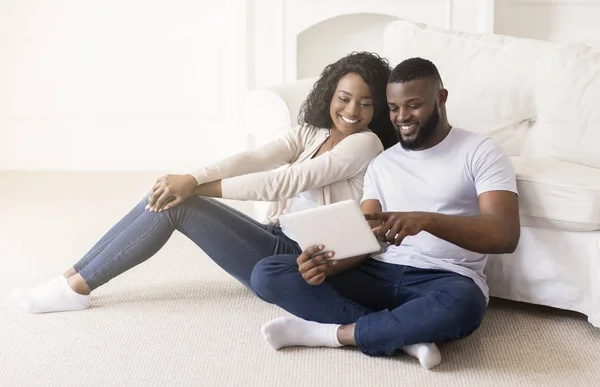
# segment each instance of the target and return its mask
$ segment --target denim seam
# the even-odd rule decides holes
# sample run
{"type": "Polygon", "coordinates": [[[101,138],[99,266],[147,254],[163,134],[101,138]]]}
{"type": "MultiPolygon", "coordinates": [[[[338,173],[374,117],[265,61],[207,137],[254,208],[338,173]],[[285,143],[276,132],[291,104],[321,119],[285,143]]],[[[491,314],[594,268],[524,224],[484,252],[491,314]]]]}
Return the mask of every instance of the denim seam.
{"type": "MultiPolygon", "coordinates": [[[[142,235],[138,238],[109,259],[100,267],[96,270],[94,271],[98,272],[100,271],[106,266],[112,262],[114,258],[118,256],[130,248],[142,239],[147,235],[153,230],[155,229],[160,222],[164,218],[166,214],[164,213],[163,213],[160,218],[156,221],[154,225],[142,235]]],[[[88,281],[85,277],[84,280],[85,282],[89,282],[88,281]]]]}
{"type": "MultiPolygon", "coordinates": [[[[189,209],[192,209],[200,213],[200,217],[207,221],[217,225],[230,236],[229,228],[227,227],[221,222],[213,217],[209,216],[203,211],[198,211],[198,207],[182,204],[184,206],[189,209]]],[[[242,239],[235,238],[240,242],[249,250],[253,251],[257,255],[261,256],[262,254],[253,247],[245,243],[242,239]]],[[[276,239],[276,246],[279,240],[278,236],[273,235],[276,239]]],[[[172,225],[174,225],[171,219],[169,219],[172,225]]]]}
{"type": "Polygon", "coordinates": [[[115,235],[114,237],[107,241],[102,245],[100,246],[98,251],[97,252],[86,259],[78,265],[77,263],[73,266],[77,273],[78,272],[83,269],[95,258],[106,249],[106,247],[119,235],[115,235]],[[78,268],[74,266],[78,266],[80,268],[78,268]]]}
{"type": "MultiPolygon", "coordinates": [[[[402,288],[403,291],[407,291],[412,293],[423,297],[432,296],[432,298],[438,306],[444,307],[439,302],[436,297],[429,293],[424,293],[409,289],[401,286],[400,288],[397,289],[397,292],[402,288]]],[[[477,304],[477,302],[475,301],[469,301],[468,304],[471,305],[477,304]]],[[[473,282],[476,287],[480,290],[478,286],[473,282]]],[[[444,281],[440,283],[442,284],[448,281],[444,281]]],[[[482,292],[482,297],[484,297],[483,294],[482,292]]],[[[467,278],[469,277],[464,277],[467,278]]]]}

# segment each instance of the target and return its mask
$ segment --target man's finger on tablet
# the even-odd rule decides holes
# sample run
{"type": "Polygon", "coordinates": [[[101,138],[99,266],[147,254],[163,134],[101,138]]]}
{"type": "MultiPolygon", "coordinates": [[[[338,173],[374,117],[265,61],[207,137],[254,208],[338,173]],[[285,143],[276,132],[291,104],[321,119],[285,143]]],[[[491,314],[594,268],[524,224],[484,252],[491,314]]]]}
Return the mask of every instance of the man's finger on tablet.
{"type": "Polygon", "coordinates": [[[405,237],[409,235],[405,230],[401,230],[395,237],[394,243],[396,246],[400,246],[401,243],[405,237]]]}
{"type": "Polygon", "coordinates": [[[382,242],[386,242],[387,240],[387,233],[389,229],[389,228],[384,225],[386,224],[379,226],[372,230],[375,230],[373,231],[377,239],[382,242]]]}
{"type": "Polygon", "coordinates": [[[303,263],[306,262],[311,259],[312,256],[322,250],[325,247],[322,245],[317,245],[319,246],[314,246],[310,247],[301,253],[297,259],[297,263],[299,266],[303,263]]]}
{"type": "Polygon", "coordinates": [[[313,262],[318,265],[322,265],[328,262],[327,261],[327,260],[333,258],[334,254],[334,252],[324,252],[322,253],[312,257],[313,262]]]}
{"type": "Polygon", "coordinates": [[[313,255],[310,260],[314,265],[319,265],[323,264],[326,260],[328,258],[329,258],[332,253],[318,253],[320,254],[313,255]]]}
{"type": "Polygon", "coordinates": [[[379,240],[379,236],[381,228],[381,226],[376,226],[378,227],[372,228],[372,231],[376,238],[379,240]]]}
{"type": "Polygon", "coordinates": [[[401,224],[397,223],[390,227],[390,231],[387,234],[386,238],[387,242],[391,244],[395,243],[395,239],[396,235],[400,233],[402,229],[402,228],[401,224]]]}
{"type": "Polygon", "coordinates": [[[314,255],[304,262],[299,265],[299,271],[303,273],[307,272],[308,271],[312,268],[316,266],[322,265],[326,260],[328,257],[328,253],[321,253],[314,255]]]}

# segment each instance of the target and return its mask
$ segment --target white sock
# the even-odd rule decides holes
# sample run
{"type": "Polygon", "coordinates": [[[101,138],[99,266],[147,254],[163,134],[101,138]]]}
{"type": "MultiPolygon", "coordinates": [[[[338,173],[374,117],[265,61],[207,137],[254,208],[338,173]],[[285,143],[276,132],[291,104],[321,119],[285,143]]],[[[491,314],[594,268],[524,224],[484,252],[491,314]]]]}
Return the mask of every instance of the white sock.
{"type": "Polygon", "coordinates": [[[296,317],[279,317],[264,324],[261,328],[261,333],[270,346],[277,350],[284,347],[295,346],[320,347],[342,347],[337,338],[337,331],[340,325],[336,324],[323,324],[306,320],[296,317]]]}
{"type": "Polygon", "coordinates": [[[441,361],[441,354],[437,346],[433,343],[420,343],[418,344],[408,345],[401,348],[404,352],[412,356],[417,358],[422,366],[426,369],[430,369],[438,365],[441,361]]]}
{"type": "Polygon", "coordinates": [[[11,295],[12,300],[26,311],[30,313],[44,313],[81,310],[89,308],[91,303],[89,295],[81,295],[72,290],[68,284],[68,280],[62,276],[60,276],[38,286],[30,289],[19,289],[14,291],[11,295]]]}
{"type": "Polygon", "coordinates": [[[44,286],[49,282],[55,282],[65,278],[61,274],[61,276],[52,278],[52,279],[47,282],[45,282],[33,288],[21,288],[13,290],[10,296],[10,298],[14,301],[23,295],[28,294],[44,286]]]}

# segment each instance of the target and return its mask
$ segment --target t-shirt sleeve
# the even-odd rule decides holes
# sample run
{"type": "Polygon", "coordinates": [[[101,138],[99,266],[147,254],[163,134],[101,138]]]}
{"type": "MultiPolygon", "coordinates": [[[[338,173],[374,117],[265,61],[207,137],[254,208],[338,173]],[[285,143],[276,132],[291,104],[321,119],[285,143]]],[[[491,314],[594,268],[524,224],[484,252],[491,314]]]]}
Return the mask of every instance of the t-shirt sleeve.
{"type": "Polygon", "coordinates": [[[479,146],[474,153],[471,165],[471,172],[474,180],[476,191],[478,196],[485,192],[502,190],[517,193],[516,178],[513,164],[509,157],[505,154],[501,147],[494,142],[491,138],[486,138],[479,146]]]}
{"type": "Polygon", "coordinates": [[[375,168],[373,167],[374,163],[377,157],[370,161],[370,163],[368,167],[364,177],[363,188],[363,194],[362,198],[361,203],[367,200],[373,199],[380,200],[377,190],[375,178],[375,168]]]}

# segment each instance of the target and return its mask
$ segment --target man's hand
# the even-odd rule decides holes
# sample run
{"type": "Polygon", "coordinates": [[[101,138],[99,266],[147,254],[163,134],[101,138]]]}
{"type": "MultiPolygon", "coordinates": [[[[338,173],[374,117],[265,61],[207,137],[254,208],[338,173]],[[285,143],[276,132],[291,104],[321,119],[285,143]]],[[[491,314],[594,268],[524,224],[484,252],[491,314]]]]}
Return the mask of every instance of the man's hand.
{"type": "Polygon", "coordinates": [[[152,193],[150,197],[149,202],[146,208],[152,211],[160,211],[171,208],[181,203],[191,196],[195,187],[197,186],[197,180],[191,175],[166,175],[157,179],[155,184],[152,189],[152,193]]]}
{"type": "Polygon", "coordinates": [[[423,212],[380,212],[376,213],[365,214],[365,219],[369,221],[378,221],[382,224],[372,229],[379,241],[386,242],[399,246],[405,237],[415,235],[425,230],[429,223],[431,214],[423,212]]]}
{"type": "Polygon", "coordinates": [[[333,257],[334,253],[332,252],[322,252],[324,247],[322,246],[314,246],[306,250],[297,258],[297,262],[299,269],[299,271],[308,284],[313,285],[318,285],[322,284],[327,276],[329,269],[337,263],[337,261],[325,261],[328,259],[333,257]]]}

